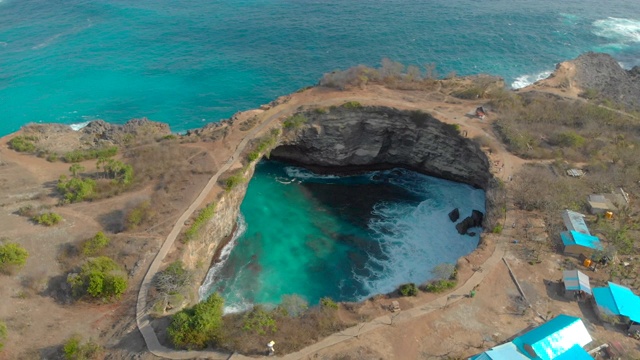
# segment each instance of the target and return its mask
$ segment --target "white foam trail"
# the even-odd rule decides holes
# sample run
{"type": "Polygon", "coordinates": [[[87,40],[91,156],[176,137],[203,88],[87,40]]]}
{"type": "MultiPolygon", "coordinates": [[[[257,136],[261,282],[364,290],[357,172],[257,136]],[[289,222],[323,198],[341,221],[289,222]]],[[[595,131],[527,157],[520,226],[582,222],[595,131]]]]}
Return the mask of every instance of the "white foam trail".
{"type": "Polygon", "coordinates": [[[618,44],[624,44],[640,42],[640,20],[622,18],[608,17],[610,18],[598,20],[593,23],[594,28],[593,33],[598,36],[613,40],[618,44]]]}
{"type": "Polygon", "coordinates": [[[295,178],[303,180],[322,179],[335,179],[340,178],[340,176],[334,175],[323,175],[314,173],[309,170],[300,167],[286,166],[285,171],[289,177],[295,178]]]}
{"type": "Polygon", "coordinates": [[[90,122],[91,121],[86,121],[86,122],[71,124],[69,125],[72,130],[74,131],[78,131],[87,126],[90,122]]]}
{"type": "Polygon", "coordinates": [[[448,212],[458,206],[462,217],[470,216],[472,209],[484,210],[484,192],[470,187],[465,190],[457,186],[449,188],[437,183],[444,180],[429,180],[418,174],[391,178],[392,182],[404,182],[403,188],[407,189],[416,188],[430,195],[418,205],[379,203],[373,210],[373,216],[369,223],[369,228],[380,243],[384,256],[378,259],[372,257],[366,266],[370,274],[362,275],[354,274],[355,279],[362,284],[365,292],[359,300],[365,299],[374,294],[388,293],[394,291],[400,284],[410,282],[420,284],[434,277],[431,272],[437,265],[444,263],[455,264],[459,256],[472,252],[477,245],[481,229],[477,229],[478,235],[473,237],[458,234],[453,223],[448,218],[448,212]]]}
{"type": "Polygon", "coordinates": [[[238,238],[244,234],[247,229],[247,224],[244,217],[240,214],[237,221],[237,228],[228,244],[225,245],[221,251],[219,260],[209,270],[198,292],[200,300],[203,300],[207,295],[207,293],[217,279],[218,274],[228,259],[230,254],[236,243],[238,238]]]}
{"type": "Polygon", "coordinates": [[[529,74],[520,76],[515,79],[511,84],[511,88],[516,89],[523,88],[532,84],[538,81],[548,78],[552,73],[552,71],[545,71],[535,74],[529,74]]]}

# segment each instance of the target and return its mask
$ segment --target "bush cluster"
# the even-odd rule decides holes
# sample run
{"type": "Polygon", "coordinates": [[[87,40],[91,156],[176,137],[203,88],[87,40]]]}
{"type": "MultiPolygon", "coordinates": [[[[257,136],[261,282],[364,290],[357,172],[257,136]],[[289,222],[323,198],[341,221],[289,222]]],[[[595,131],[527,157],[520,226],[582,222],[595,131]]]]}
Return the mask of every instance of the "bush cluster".
{"type": "Polygon", "coordinates": [[[268,158],[269,151],[276,145],[278,137],[280,133],[280,129],[272,129],[269,135],[267,135],[261,138],[253,151],[248,154],[247,158],[250,163],[256,160],[264,153],[268,158]]]}
{"type": "Polygon", "coordinates": [[[96,149],[90,149],[76,150],[66,153],[62,157],[63,161],[70,163],[75,163],[87,160],[102,158],[107,158],[115,156],[119,149],[115,146],[111,147],[102,148],[96,149]]]}
{"type": "Polygon", "coordinates": [[[347,102],[346,101],[343,105],[342,103],[342,107],[346,109],[355,109],[362,108],[362,104],[357,101],[351,101],[347,102]]]}
{"type": "Polygon", "coordinates": [[[1,352],[4,346],[4,341],[6,340],[8,333],[6,324],[2,321],[0,321],[0,350],[1,352]]]}
{"type": "Polygon", "coordinates": [[[62,203],[73,203],[91,199],[95,196],[96,188],[96,182],[88,177],[84,179],[73,177],[69,179],[63,175],[59,179],[56,189],[63,197],[62,203]]]}
{"type": "Polygon", "coordinates": [[[0,271],[5,272],[11,271],[15,268],[19,268],[25,265],[27,259],[29,255],[26,249],[25,249],[20,245],[16,243],[7,243],[0,246],[0,271]]]}
{"type": "Polygon", "coordinates": [[[274,334],[277,330],[276,321],[272,313],[260,305],[256,305],[252,310],[245,314],[243,324],[243,330],[251,332],[260,335],[265,335],[268,333],[274,334]]]}
{"type": "Polygon", "coordinates": [[[102,256],[95,258],[89,259],[81,268],[79,273],[73,273],[68,276],[67,281],[71,286],[74,296],[79,298],[88,295],[94,298],[109,300],[114,298],[118,298],[126,291],[128,284],[127,278],[122,268],[109,257],[102,256]]]}
{"type": "Polygon", "coordinates": [[[287,129],[296,129],[308,122],[308,119],[302,114],[296,114],[287,118],[283,123],[283,127],[287,129]]]}
{"type": "Polygon", "coordinates": [[[188,229],[184,232],[183,242],[188,242],[195,239],[199,233],[201,228],[205,225],[207,221],[211,219],[215,213],[216,203],[210,203],[204,208],[200,211],[188,229]]]}
{"type": "Polygon", "coordinates": [[[96,254],[101,250],[108,246],[111,240],[101,231],[96,234],[96,235],[89,239],[84,242],[82,246],[82,251],[83,255],[88,256],[92,256],[96,254]]]}
{"type": "Polygon", "coordinates": [[[82,338],[78,335],[74,335],[66,341],[63,346],[63,352],[65,360],[92,360],[97,358],[102,350],[100,346],[91,340],[87,342],[83,342],[82,338]]]}
{"type": "Polygon", "coordinates": [[[210,297],[190,308],[184,309],[174,315],[168,328],[167,332],[171,341],[177,348],[186,349],[201,349],[210,344],[214,344],[222,338],[222,327],[223,323],[222,318],[224,301],[220,295],[213,293],[210,297]]]}
{"type": "Polygon", "coordinates": [[[153,212],[151,208],[151,203],[148,201],[143,201],[135,207],[129,211],[126,217],[125,222],[125,228],[128,230],[134,230],[143,223],[149,220],[153,216],[153,212]]]}
{"type": "Polygon", "coordinates": [[[324,297],[320,299],[320,305],[322,308],[329,309],[337,310],[338,308],[338,303],[335,302],[332,298],[328,297],[324,297]]]}
{"type": "Polygon", "coordinates": [[[406,284],[400,285],[399,290],[399,291],[401,295],[406,297],[411,296],[417,296],[419,291],[417,286],[413,283],[408,283],[406,284]]]}
{"type": "Polygon", "coordinates": [[[133,172],[133,167],[130,165],[114,159],[103,157],[99,157],[97,164],[97,168],[102,168],[103,174],[106,178],[113,179],[114,184],[123,185],[129,185],[133,180],[134,173],[133,172]]]}
{"type": "Polygon", "coordinates": [[[49,213],[45,213],[37,215],[32,218],[32,220],[38,224],[48,226],[52,226],[57,225],[61,220],[62,222],[62,217],[58,214],[51,212],[47,212],[49,213]]]}
{"type": "Polygon", "coordinates": [[[424,286],[424,291],[428,292],[437,293],[443,292],[449,289],[450,289],[454,288],[457,284],[457,280],[447,279],[440,279],[442,280],[438,280],[430,282],[424,286]]]}
{"type": "Polygon", "coordinates": [[[225,182],[225,192],[229,192],[239,185],[244,183],[246,180],[242,174],[243,171],[240,171],[228,177],[225,182]]]}
{"type": "Polygon", "coordinates": [[[20,135],[11,139],[8,143],[9,147],[14,150],[18,152],[23,152],[32,153],[36,151],[36,147],[34,142],[37,138],[30,136],[20,135]]]}

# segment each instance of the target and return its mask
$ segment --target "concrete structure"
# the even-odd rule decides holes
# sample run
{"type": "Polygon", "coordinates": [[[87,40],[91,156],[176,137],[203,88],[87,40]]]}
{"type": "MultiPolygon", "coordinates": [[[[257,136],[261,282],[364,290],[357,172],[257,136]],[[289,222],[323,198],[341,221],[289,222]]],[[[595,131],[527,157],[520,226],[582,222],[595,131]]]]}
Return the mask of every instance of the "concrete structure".
{"type": "Polygon", "coordinates": [[[564,248],[564,254],[569,255],[578,256],[582,255],[589,258],[595,251],[604,249],[598,237],[588,235],[575,231],[561,232],[561,238],[564,248]]]}
{"type": "Polygon", "coordinates": [[[562,215],[563,221],[568,231],[576,231],[587,235],[591,235],[590,234],[589,230],[584,220],[585,215],[569,210],[563,210],[562,215]]]}
{"type": "Polygon", "coordinates": [[[523,359],[538,360],[583,360],[594,359],[582,348],[593,340],[581,319],[576,317],[561,314],[548,322],[517,337],[513,341],[493,348],[478,355],[473,356],[468,360],[519,360],[523,359]]]}
{"type": "Polygon", "coordinates": [[[583,299],[592,296],[592,291],[591,289],[589,277],[583,273],[577,270],[567,270],[563,272],[564,296],[569,299],[583,299]]]}
{"type": "Polygon", "coordinates": [[[595,313],[601,321],[608,322],[618,322],[627,326],[629,331],[640,331],[640,297],[632,292],[629,288],[610,282],[607,287],[593,288],[593,302],[595,313]]]}
{"type": "Polygon", "coordinates": [[[587,200],[589,205],[590,211],[593,214],[602,214],[608,211],[610,211],[614,213],[618,212],[621,208],[628,206],[629,199],[627,193],[620,187],[616,192],[608,194],[597,194],[589,195],[587,200]]]}

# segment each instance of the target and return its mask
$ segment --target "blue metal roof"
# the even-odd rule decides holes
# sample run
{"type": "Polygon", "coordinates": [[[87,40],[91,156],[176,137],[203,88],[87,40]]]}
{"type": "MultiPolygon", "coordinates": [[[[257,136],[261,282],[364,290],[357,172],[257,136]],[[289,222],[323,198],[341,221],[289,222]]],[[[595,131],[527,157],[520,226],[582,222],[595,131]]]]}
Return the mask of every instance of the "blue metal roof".
{"type": "Polygon", "coordinates": [[[584,215],[570,210],[563,210],[562,216],[564,223],[568,231],[576,231],[585,234],[590,235],[589,230],[584,220],[584,215]]]}
{"type": "Polygon", "coordinates": [[[613,315],[620,315],[628,317],[631,321],[640,322],[640,298],[632,292],[629,288],[610,282],[609,282],[607,287],[597,288],[593,288],[593,295],[598,306],[613,315]]]}
{"type": "Polygon", "coordinates": [[[583,273],[577,270],[564,270],[563,273],[563,280],[566,290],[583,291],[591,295],[592,291],[590,285],[589,277],[583,273]]]}
{"type": "Polygon", "coordinates": [[[565,246],[573,245],[577,245],[594,249],[603,249],[602,245],[598,237],[581,233],[576,231],[569,231],[567,232],[562,232],[561,237],[562,241],[565,246]]]}
{"type": "Polygon", "coordinates": [[[530,359],[549,360],[557,358],[564,353],[576,345],[582,347],[591,342],[592,339],[583,323],[579,318],[561,314],[544,324],[514,339],[513,342],[521,353],[528,354],[530,359]],[[532,354],[525,349],[526,346],[533,350],[535,354],[532,354]]]}
{"type": "Polygon", "coordinates": [[[480,354],[470,358],[470,360],[529,360],[529,358],[518,351],[516,345],[510,342],[494,347],[480,354]]]}
{"type": "Polygon", "coordinates": [[[581,346],[575,345],[574,346],[559,356],[554,358],[554,360],[593,360],[594,358],[585,350],[581,346]]]}

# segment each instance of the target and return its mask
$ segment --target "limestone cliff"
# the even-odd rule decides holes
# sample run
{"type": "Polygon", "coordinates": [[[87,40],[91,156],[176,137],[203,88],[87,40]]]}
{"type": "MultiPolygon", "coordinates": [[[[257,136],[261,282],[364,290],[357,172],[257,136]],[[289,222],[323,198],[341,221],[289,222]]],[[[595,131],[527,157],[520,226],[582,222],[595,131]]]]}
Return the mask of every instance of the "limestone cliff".
{"type": "Polygon", "coordinates": [[[327,111],[308,111],[303,114],[309,122],[285,135],[281,145],[271,152],[271,157],[304,165],[321,171],[342,172],[398,167],[403,167],[429,175],[465,183],[485,189],[490,179],[489,163],[484,153],[475,143],[460,135],[455,126],[443,123],[426,113],[415,111],[406,111],[383,107],[361,107],[349,108],[343,106],[331,108],[327,111]]]}

